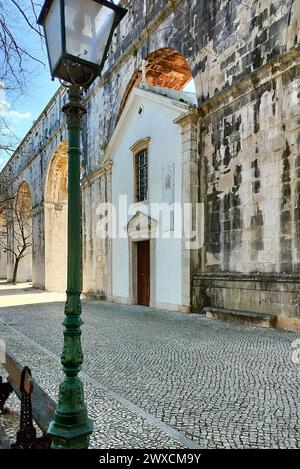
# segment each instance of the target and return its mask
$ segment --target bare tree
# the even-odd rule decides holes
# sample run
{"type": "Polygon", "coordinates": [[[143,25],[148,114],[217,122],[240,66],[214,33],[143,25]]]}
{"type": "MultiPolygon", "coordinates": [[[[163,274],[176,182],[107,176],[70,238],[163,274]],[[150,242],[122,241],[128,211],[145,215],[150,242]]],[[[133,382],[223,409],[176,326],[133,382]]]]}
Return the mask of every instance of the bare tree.
{"type": "Polygon", "coordinates": [[[6,204],[7,204],[12,201],[15,200],[15,196],[9,196],[7,192],[6,193],[6,194],[1,197],[0,195],[0,214],[4,212],[6,212],[7,209],[6,204]]]}
{"type": "Polygon", "coordinates": [[[22,91],[26,82],[26,77],[30,63],[35,62],[44,63],[32,54],[30,50],[23,46],[16,32],[16,22],[24,31],[24,35],[28,31],[33,31],[43,42],[43,36],[37,22],[37,12],[41,4],[32,0],[0,0],[0,79],[5,85],[6,89],[17,89],[22,91]]]}
{"type": "Polygon", "coordinates": [[[31,0],[0,0],[0,153],[7,153],[10,157],[18,144],[18,139],[12,131],[7,111],[6,104],[2,97],[7,91],[13,93],[14,101],[24,92],[27,83],[33,70],[35,64],[44,64],[31,49],[29,45],[25,45],[24,37],[28,37],[31,32],[41,41],[41,49],[44,45],[43,35],[37,23],[37,16],[42,2],[31,0]]]}
{"type": "MultiPolygon", "coordinates": [[[[18,143],[18,139],[8,124],[6,120],[3,116],[0,115],[0,149],[3,153],[7,154],[10,157],[14,151],[18,143]]],[[[1,202],[1,197],[0,199],[0,204],[1,202]]],[[[1,84],[0,87],[1,89],[1,84]]],[[[1,166],[0,169],[1,171],[1,166]]]]}
{"type": "Polygon", "coordinates": [[[12,203],[15,199],[15,196],[11,196],[7,188],[3,188],[2,184],[1,186],[0,184],[0,216],[4,214],[6,215],[7,214],[8,204],[12,203]]]}
{"type": "MultiPolygon", "coordinates": [[[[29,47],[24,45],[24,38],[26,33],[33,32],[43,42],[43,36],[37,22],[37,16],[43,0],[0,0],[0,92],[11,91],[16,95],[24,92],[25,86],[33,64],[38,63],[44,65],[29,47]]],[[[1,190],[0,197],[0,215],[13,218],[14,222],[12,247],[7,241],[7,237],[0,239],[0,249],[7,253],[11,253],[15,260],[14,265],[13,282],[15,283],[17,279],[18,268],[21,260],[30,253],[32,244],[31,205],[26,204],[24,196],[20,194],[11,197],[1,190]]],[[[2,105],[4,110],[1,114],[1,95],[0,96],[0,151],[5,152],[11,155],[15,148],[18,140],[10,128],[9,122],[5,115],[5,101],[2,105]]]]}
{"type": "Polygon", "coordinates": [[[11,253],[14,259],[13,279],[12,280],[14,285],[17,281],[17,277],[19,265],[22,259],[31,254],[32,242],[32,221],[31,204],[28,203],[26,192],[19,190],[18,195],[11,197],[6,194],[0,199],[0,214],[5,214],[6,221],[10,217],[13,221],[13,236],[11,240],[8,239],[8,236],[0,238],[0,249],[5,253],[11,253]]]}

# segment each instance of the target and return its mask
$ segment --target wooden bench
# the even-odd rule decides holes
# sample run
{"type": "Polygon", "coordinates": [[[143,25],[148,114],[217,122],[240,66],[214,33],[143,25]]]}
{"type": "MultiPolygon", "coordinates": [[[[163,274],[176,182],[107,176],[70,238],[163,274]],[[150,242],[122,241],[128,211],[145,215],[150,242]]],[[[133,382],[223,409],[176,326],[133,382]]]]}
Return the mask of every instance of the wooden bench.
{"type": "Polygon", "coordinates": [[[44,448],[49,447],[50,439],[46,436],[50,422],[53,420],[56,407],[56,403],[40,386],[31,376],[30,370],[26,367],[24,368],[10,353],[6,352],[6,361],[2,365],[8,373],[7,381],[21,401],[21,405],[20,428],[17,437],[17,445],[20,438],[20,433],[24,427],[24,425],[28,427],[28,422],[24,422],[24,418],[27,418],[28,414],[28,410],[32,411],[32,418],[43,433],[43,439],[37,439],[37,447],[41,447],[44,448]],[[23,408],[27,406],[27,410],[23,408]]]}

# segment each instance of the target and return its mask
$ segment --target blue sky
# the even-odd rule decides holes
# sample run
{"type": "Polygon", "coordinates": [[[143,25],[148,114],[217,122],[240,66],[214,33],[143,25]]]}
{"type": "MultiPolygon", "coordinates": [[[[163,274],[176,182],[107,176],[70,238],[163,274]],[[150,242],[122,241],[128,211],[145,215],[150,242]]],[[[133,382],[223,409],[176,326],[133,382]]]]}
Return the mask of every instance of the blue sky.
{"type": "MultiPolygon", "coordinates": [[[[52,82],[49,71],[47,58],[45,49],[38,35],[33,31],[28,28],[20,16],[14,8],[10,7],[6,18],[9,23],[11,29],[22,47],[27,50],[35,57],[42,61],[45,65],[25,59],[25,65],[28,70],[26,84],[23,94],[19,91],[10,92],[0,91],[0,112],[4,117],[11,130],[20,141],[30,129],[32,125],[55,92],[59,86],[59,81],[52,82]]],[[[31,18],[34,23],[35,20],[31,12],[30,0],[23,0],[20,3],[31,18]]],[[[9,158],[6,153],[0,151],[0,169],[9,158]]],[[[9,2],[6,6],[8,9],[9,2]]]]}
{"type": "Polygon", "coordinates": [[[194,80],[192,80],[185,86],[184,91],[194,93],[196,93],[195,85],[194,80]]]}
{"type": "MultiPolygon", "coordinates": [[[[18,14],[15,9],[11,8],[8,12],[7,19],[10,23],[10,27],[23,48],[29,51],[35,57],[44,63],[44,65],[27,60],[26,64],[28,69],[26,85],[23,93],[18,92],[0,91],[0,115],[3,115],[11,130],[20,142],[24,137],[49,101],[59,86],[58,80],[52,81],[50,75],[46,51],[38,35],[27,27],[22,19],[18,14]]],[[[34,23],[35,21],[31,12],[30,0],[23,0],[20,3],[34,23]]],[[[9,158],[6,153],[0,151],[0,170],[9,158]]],[[[186,86],[186,91],[194,92],[193,80],[186,86]]]]}

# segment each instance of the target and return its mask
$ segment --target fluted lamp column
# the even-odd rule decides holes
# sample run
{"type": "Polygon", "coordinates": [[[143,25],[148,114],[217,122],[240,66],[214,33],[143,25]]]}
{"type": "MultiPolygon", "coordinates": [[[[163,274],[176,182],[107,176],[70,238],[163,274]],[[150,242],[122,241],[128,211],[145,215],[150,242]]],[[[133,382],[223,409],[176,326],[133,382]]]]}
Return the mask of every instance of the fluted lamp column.
{"type": "Polygon", "coordinates": [[[81,343],[81,278],[81,203],[80,199],[81,135],[81,119],[86,111],[82,101],[82,91],[87,89],[100,74],[104,66],[115,29],[128,11],[119,6],[118,1],[102,0],[45,0],[38,22],[44,30],[52,79],[59,78],[68,89],[68,101],[62,110],[66,116],[68,132],[68,236],[67,285],[64,326],[64,344],[61,360],[65,377],[59,387],[58,403],[54,418],[49,427],[48,433],[52,438],[52,448],[63,449],[88,449],[90,436],[93,430],[93,423],[88,417],[87,408],[85,404],[83,384],[79,376],[83,361],[83,355],[81,343]]]}

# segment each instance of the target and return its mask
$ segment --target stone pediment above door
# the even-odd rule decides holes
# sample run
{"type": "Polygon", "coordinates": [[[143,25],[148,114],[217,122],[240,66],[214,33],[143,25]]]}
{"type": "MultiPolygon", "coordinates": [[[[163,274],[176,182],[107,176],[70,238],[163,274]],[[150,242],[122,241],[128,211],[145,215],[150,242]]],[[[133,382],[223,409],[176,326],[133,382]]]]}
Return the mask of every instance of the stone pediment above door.
{"type": "Polygon", "coordinates": [[[134,240],[145,240],[150,238],[155,237],[158,225],[158,221],[150,217],[142,212],[138,211],[131,219],[128,223],[125,228],[130,238],[134,240]]]}

